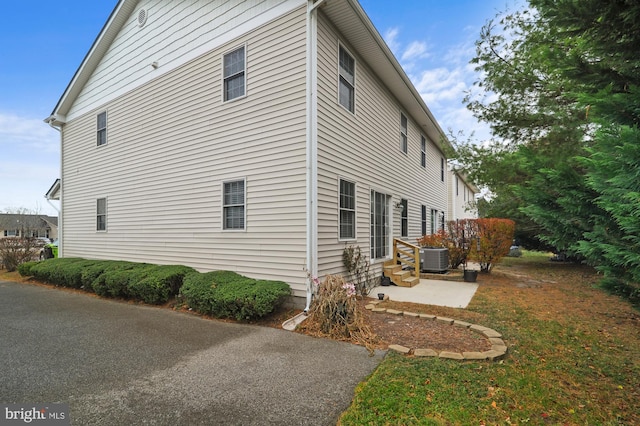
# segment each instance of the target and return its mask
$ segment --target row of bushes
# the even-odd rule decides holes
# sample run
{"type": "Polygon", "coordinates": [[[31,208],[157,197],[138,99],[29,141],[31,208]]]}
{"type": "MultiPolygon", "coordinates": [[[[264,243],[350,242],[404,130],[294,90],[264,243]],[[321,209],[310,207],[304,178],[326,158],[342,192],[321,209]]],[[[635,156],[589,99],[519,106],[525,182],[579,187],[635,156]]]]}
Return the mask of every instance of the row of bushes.
{"type": "Polygon", "coordinates": [[[418,244],[423,247],[446,247],[449,251],[449,268],[455,269],[469,260],[473,260],[479,263],[482,271],[489,272],[492,266],[508,254],[514,237],[515,227],[515,222],[509,219],[489,218],[481,218],[477,219],[467,219],[455,220],[446,222],[446,228],[434,234],[426,235],[418,239],[418,244]]]}
{"type": "Polygon", "coordinates": [[[157,265],[122,261],[92,260],[77,258],[58,258],[37,262],[22,263],[17,269],[22,276],[31,276],[37,280],[65,287],[76,288],[95,293],[101,296],[133,299],[152,304],[160,304],[165,303],[175,296],[183,297],[189,307],[200,313],[222,318],[227,317],[242,320],[261,317],[273,311],[290,293],[290,287],[285,282],[275,281],[254,280],[229,271],[219,271],[201,274],[192,268],[180,265],[157,265]]]}

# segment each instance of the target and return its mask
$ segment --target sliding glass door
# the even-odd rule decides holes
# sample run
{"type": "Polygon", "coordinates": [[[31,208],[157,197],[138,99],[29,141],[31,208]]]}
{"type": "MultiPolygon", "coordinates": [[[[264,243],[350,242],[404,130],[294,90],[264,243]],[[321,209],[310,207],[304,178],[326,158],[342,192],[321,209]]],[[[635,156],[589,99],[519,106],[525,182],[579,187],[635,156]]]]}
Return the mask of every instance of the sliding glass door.
{"type": "Polygon", "coordinates": [[[390,196],[371,190],[371,259],[377,259],[386,258],[389,253],[389,230],[391,229],[389,221],[389,208],[390,196]]]}

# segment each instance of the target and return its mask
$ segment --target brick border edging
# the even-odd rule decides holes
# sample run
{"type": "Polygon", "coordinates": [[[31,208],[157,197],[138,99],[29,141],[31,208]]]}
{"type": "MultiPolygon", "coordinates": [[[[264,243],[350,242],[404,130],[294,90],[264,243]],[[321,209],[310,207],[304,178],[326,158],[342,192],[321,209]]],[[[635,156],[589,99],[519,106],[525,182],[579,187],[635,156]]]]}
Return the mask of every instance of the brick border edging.
{"type": "Polygon", "coordinates": [[[500,333],[490,328],[474,324],[445,317],[440,317],[428,314],[422,314],[385,308],[378,308],[375,306],[381,302],[377,300],[367,304],[365,308],[374,312],[385,312],[391,314],[408,316],[444,322],[450,325],[466,328],[483,335],[488,339],[492,346],[490,350],[482,352],[463,352],[437,351],[433,349],[411,348],[394,344],[387,347],[391,350],[407,355],[413,351],[413,355],[417,357],[435,357],[465,361],[466,360],[488,360],[495,361],[504,358],[508,349],[500,333]]]}

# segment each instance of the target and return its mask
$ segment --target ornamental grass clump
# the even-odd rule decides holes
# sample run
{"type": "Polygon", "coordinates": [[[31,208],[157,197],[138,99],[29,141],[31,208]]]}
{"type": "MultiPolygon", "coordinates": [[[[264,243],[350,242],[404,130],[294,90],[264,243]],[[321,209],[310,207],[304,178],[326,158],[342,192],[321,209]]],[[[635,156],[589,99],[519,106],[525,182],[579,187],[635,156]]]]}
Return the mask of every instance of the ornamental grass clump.
{"type": "Polygon", "coordinates": [[[301,326],[306,331],[319,336],[328,337],[340,340],[352,341],[365,346],[372,355],[376,337],[366,322],[357,299],[355,284],[347,283],[341,275],[327,275],[323,282],[319,284],[316,296],[309,310],[309,317],[301,326]]]}

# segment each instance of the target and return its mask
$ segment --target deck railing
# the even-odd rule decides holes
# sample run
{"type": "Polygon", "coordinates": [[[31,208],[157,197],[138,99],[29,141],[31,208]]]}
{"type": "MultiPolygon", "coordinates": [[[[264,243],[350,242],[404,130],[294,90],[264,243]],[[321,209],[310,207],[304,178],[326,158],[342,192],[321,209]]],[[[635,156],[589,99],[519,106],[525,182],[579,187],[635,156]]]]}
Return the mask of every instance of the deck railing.
{"type": "Polygon", "coordinates": [[[419,246],[414,245],[400,239],[394,237],[393,244],[393,259],[402,265],[403,269],[412,269],[412,276],[416,277],[420,277],[420,263],[419,246]]]}

